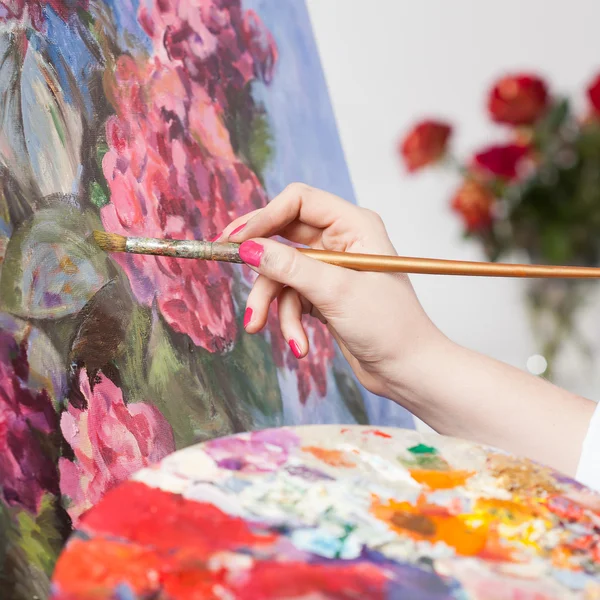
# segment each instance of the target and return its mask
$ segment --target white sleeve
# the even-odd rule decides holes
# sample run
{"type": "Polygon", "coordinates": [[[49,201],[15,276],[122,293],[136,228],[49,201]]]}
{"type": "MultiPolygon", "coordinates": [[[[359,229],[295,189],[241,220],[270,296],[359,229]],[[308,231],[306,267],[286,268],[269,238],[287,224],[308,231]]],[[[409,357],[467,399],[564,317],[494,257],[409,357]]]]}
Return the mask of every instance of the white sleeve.
{"type": "Polygon", "coordinates": [[[584,439],[582,450],[576,474],[576,480],[594,490],[600,491],[600,402],[596,408],[592,416],[587,433],[584,439]]]}

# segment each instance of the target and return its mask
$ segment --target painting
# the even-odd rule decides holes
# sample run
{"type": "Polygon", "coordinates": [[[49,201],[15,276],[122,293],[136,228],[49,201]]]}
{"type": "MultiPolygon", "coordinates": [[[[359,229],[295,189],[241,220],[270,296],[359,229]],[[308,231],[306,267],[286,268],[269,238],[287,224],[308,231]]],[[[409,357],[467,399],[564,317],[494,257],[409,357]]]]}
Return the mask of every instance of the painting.
{"type": "Polygon", "coordinates": [[[505,599],[590,600],[600,595],[600,495],[543,466],[462,440],[413,431],[367,426],[323,426],[319,425],[256,431],[215,439],[173,454],[111,491],[84,517],[57,564],[51,600],[108,600],[120,598],[275,600],[326,599],[495,600],[505,599]]]}
{"type": "Polygon", "coordinates": [[[308,358],[297,362],[283,341],[274,317],[261,335],[247,336],[240,324],[253,273],[242,267],[157,257],[105,254],[91,242],[92,230],[177,239],[210,239],[236,217],[264,205],[288,183],[300,180],[354,200],[306,7],[300,0],[0,0],[0,530],[0,587],[5,598],[45,598],[55,560],[80,517],[117,483],[179,448],[234,432],[305,423],[412,423],[399,407],[372,397],[359,387],[322,324],[307,322],[312,349],[308,358]]]}

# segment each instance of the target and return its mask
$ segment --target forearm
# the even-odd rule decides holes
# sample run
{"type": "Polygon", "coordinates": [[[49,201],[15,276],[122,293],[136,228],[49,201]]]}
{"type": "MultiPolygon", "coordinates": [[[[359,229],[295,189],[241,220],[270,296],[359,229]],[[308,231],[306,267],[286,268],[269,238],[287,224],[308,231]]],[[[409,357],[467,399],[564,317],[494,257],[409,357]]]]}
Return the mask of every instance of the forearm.
{"type": "Polygon", "coordinates": [[[404,372],[400,384],[393,385],[392,398],[402,404],[439,433],[463,438],[486,444],[539,461],[571,476],[575,475],[583,441],[596,403],[579,397],[525,372],[442,339],[434,344],[404,372]]]}

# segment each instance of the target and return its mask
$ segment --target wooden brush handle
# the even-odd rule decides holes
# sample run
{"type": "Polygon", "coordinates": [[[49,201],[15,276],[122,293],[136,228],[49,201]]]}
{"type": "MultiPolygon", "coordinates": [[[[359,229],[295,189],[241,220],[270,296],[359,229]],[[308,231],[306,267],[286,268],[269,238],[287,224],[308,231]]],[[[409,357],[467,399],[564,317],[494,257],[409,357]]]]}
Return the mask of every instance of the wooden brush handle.
{"type": "Polygon", "coordinates": [[[476,262],[378,255],[358,254],[299,248],[301,253],[314,259],[338,266],[361,271],[394,272],[417,274],[430,274],[497,277],[526,278],[600,278],[600,268],[569,266],[556,266],[476,262]]]}

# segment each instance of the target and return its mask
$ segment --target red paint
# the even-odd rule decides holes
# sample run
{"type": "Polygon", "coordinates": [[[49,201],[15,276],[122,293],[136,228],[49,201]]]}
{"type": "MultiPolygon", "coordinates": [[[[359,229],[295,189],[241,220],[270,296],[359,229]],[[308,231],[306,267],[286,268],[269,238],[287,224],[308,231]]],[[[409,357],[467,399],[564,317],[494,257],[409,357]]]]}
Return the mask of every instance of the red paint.
{"type": "Polygon", "coordinates": [[[292,352],[297,359],[300,359],[302,356],[302,352],[298,343],[293,339],[292,339],[288,342],[292,352]]]}
{"type": "Polygon", "coordinates": [[[233,236],[237,234],[243,230],[246,226],[246,223],[244,223],[233,230],[229,235],[229,237],[233,236]]]}
{"type": "Polygon", "coordinates": [[[247,307],[245,311],[243,324],[245,329],[250,323],[252,318],[253,312],[252,308],[248,307],[247,307]]]}
{"type": "Polygon", "coordinates": [[[365,432],[365,433],[388,439],[390,439],[392,436],[386,433],[379,430],[369,430],[365,432]]]}
{"type": "Polygon", "coordinates": [[[88,533],[126,539],[135,544],[151,547],[160,552],[177,550],[194,556],[201,561],[216,552],[235,549],[244,546],[270,546],[278,537],[265,530],[255,533],[243,519],[229,516],[211,504],[187,500],[181,496],[150,487],[138,482],[129,481],[107,493],[100,504],[82,518],[80,527],[88,533]]]}
{"type": "Polygon", "coordinates": [[[261,245],[253,241],[247,241],[242,243],[239,250],[240,258],[247,264],[254,267],[259,267],[261,262],[262,256],[264,252],[264,247],[261,245]]]}

